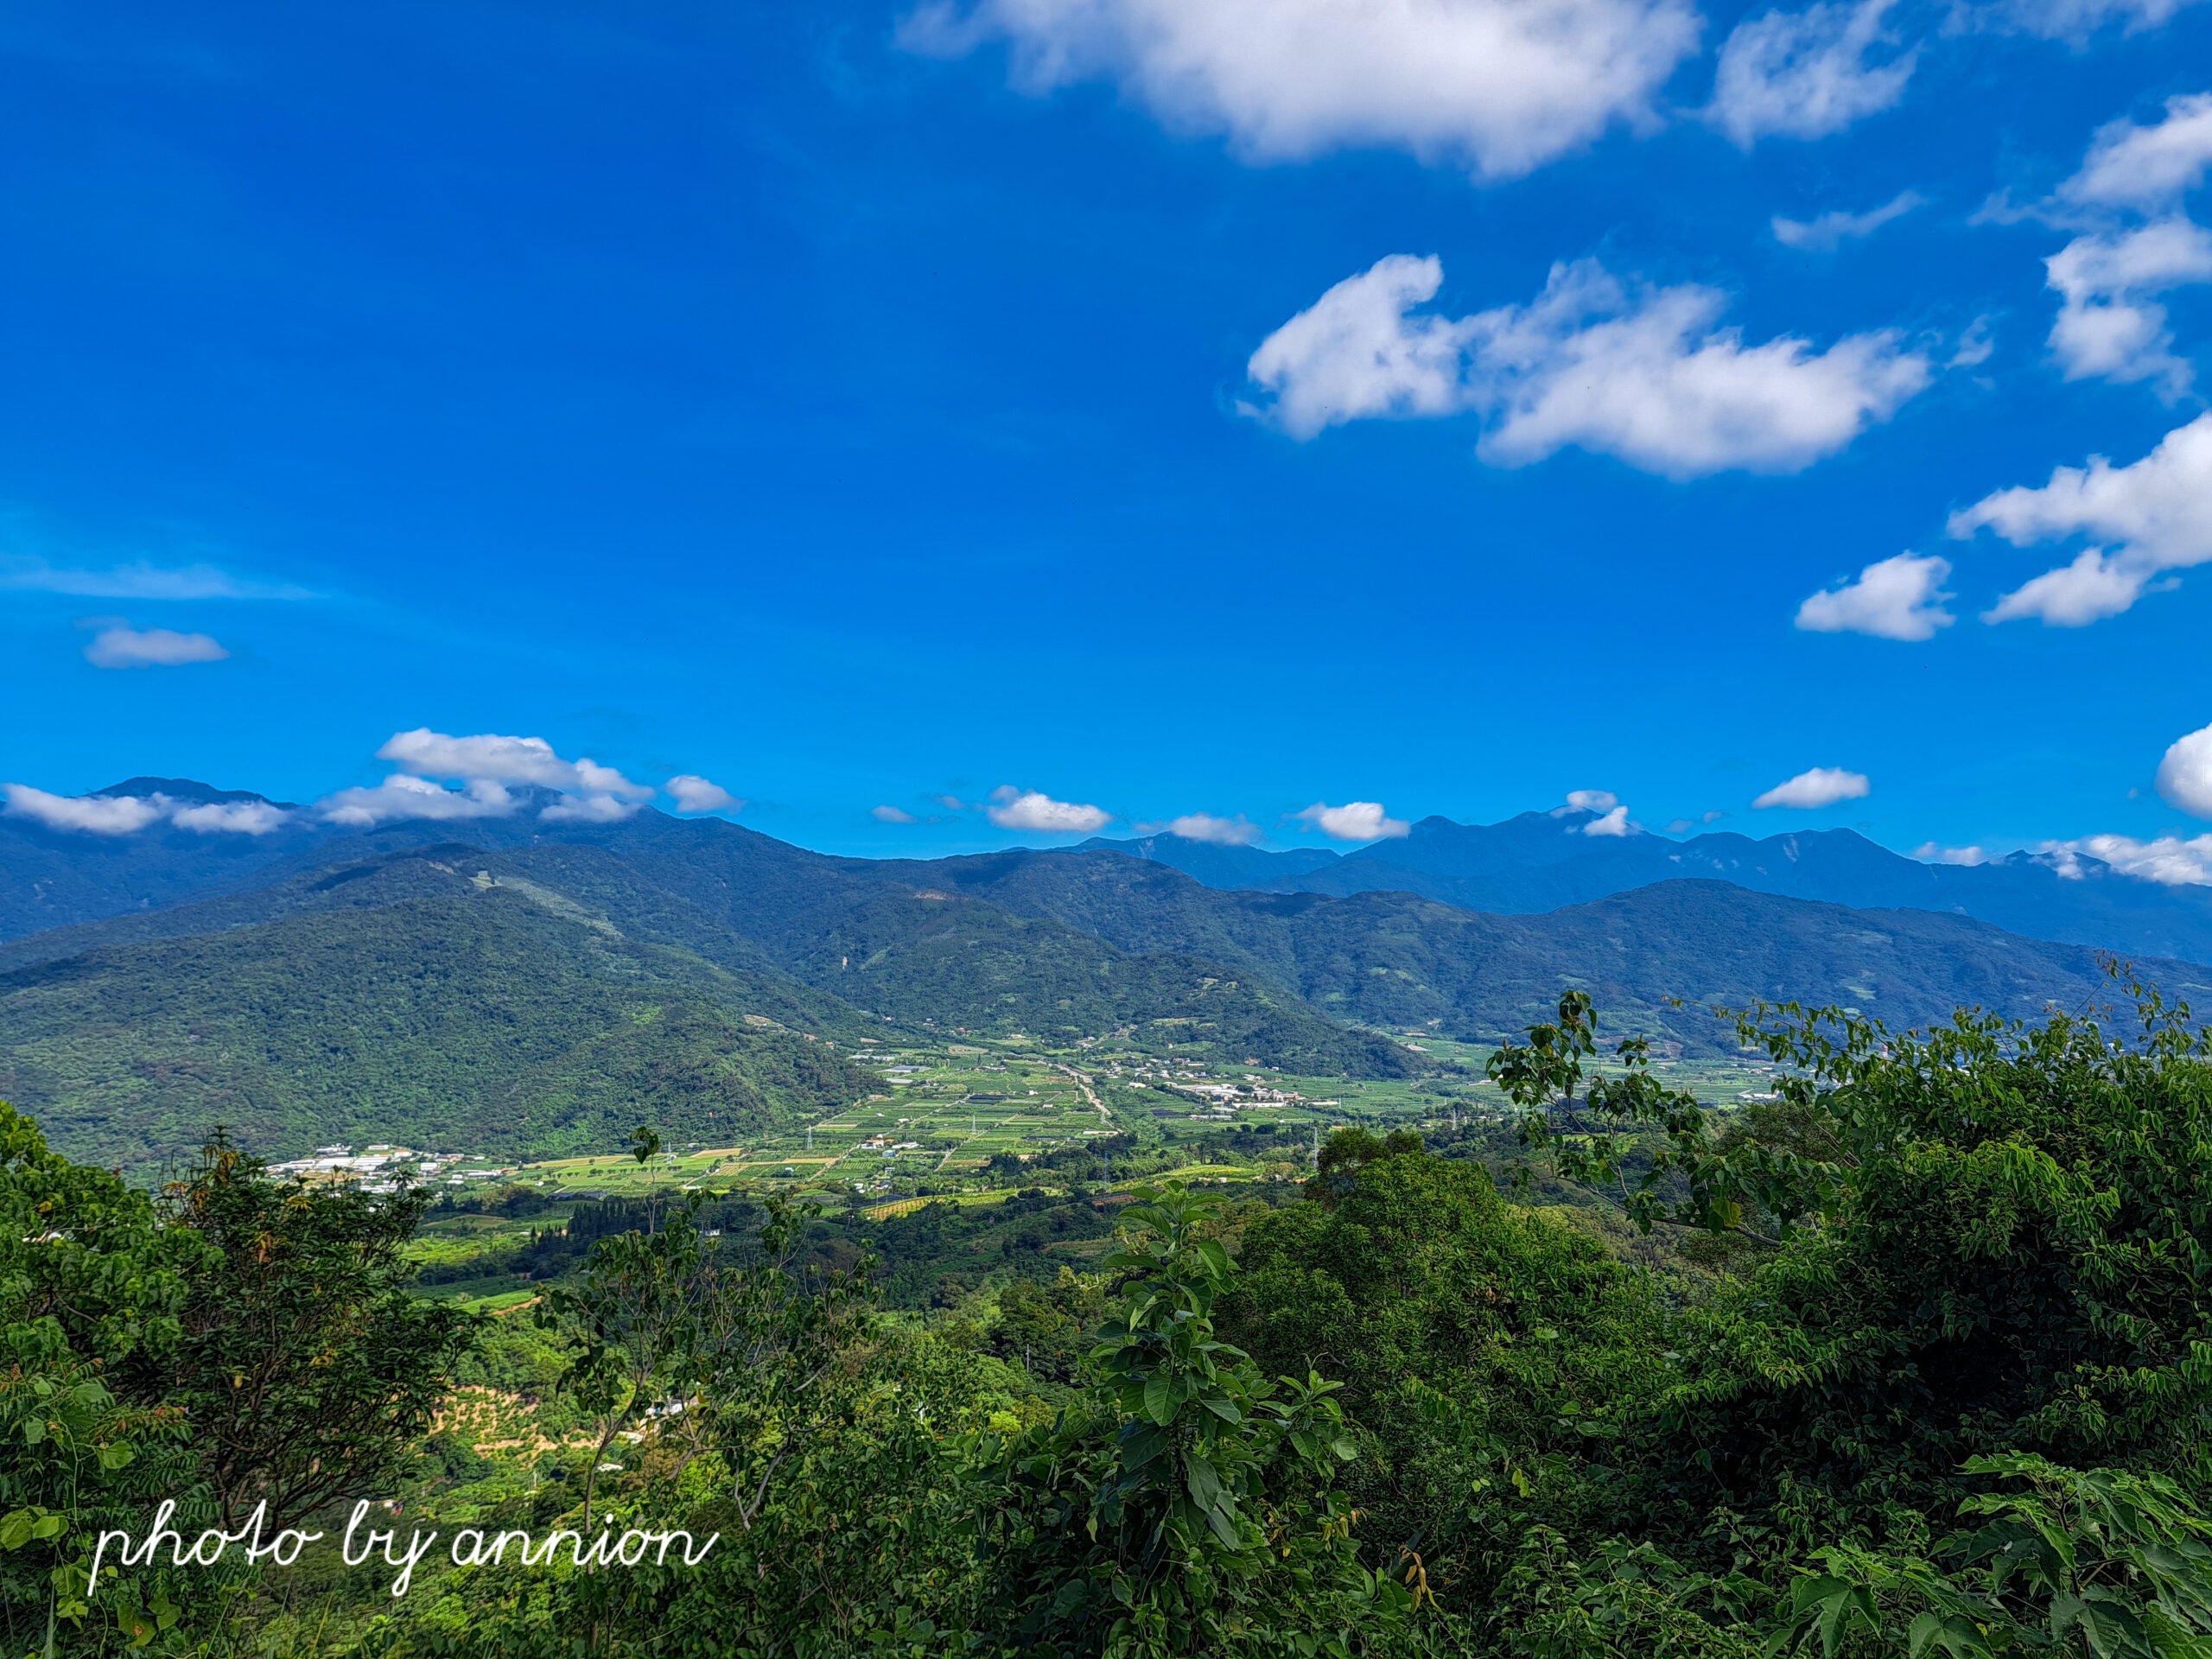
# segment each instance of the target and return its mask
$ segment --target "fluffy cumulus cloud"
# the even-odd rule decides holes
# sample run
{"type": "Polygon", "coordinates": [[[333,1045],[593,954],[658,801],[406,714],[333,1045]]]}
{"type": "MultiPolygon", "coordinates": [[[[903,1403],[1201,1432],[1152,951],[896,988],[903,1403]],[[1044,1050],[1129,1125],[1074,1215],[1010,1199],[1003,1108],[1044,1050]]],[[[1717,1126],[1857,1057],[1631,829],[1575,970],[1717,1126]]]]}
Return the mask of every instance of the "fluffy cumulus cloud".
{"type": "Polygon", "coordinates": [[[1179,131],[1224,133],[1238,154],[1255,162],[1297,159],[1345,146],[1398,148],[1491,178],[1515,177],[1585,144],[1618,121],[1655,125],[1649,100],[1676,65],[1696,48],[1702,20],[1688,0],[928,0],[903,22],[898,37],[910,50],[958,56],[992,39],[1007,42],[1015,86],[1035,96],[1082,79],[1109,79],[1179,131]]]}
{"type": "Polygon", "coordinates": [[[684,813],[707,813],[738,810],[746,803],[705,778],[696,774],[685,774],[671,778],[664,786],[665,791],[676,803],[677,811],[684,813]]]}
{"type": "Polygon", "coordinates": [[[879,804],[870,809],[870,815],[877,821],[885,823],[904,825],[915,823],[920,821],[917,816],[889,804],[879,804]]]}
{"type": "Polygon", "coordinates": [[[22,784],[4,785],[7,814],[29,819],[52,830],[100,835],[124,835],[146,828],[167,817],[174,804],[165,796],[117,796],[60,797],[22,784]]]}
{"type": "Polygon", "coordinates": [[[573,763],[561,759],[545,740],[487,734],[455,737],[420,728],[397,734],[376,752],[378,759],[392,761],[408,772],[424,778],[485,779],[534,785],[568,792],[642,802],[655,793],[650,786],[632,783],[614,769],[601,766],[587,757],[573,763]]]}
{"type": "Polygon", "coordinates": [[[1956,620],[1942,605],[1950,596],[1941,588],[1952,567],[1942,557],[1901,555],[1866,566],[1855,581],[1811,595],[1799,607],[1795,625],[1800,630],[1828,632],[1852,632],[1900,641],[1923,641],[1956,620]]]}
{"type": "Polygon", "coordinates": [[[2052,626],[2078,626],[2126,611],[2166,572],[2212,561],[2212,413],[2169,433],[2145,457],[2122,467],[2096,455],[2083,467],[2057,467],[2047,485],[2003,489],[1950,517],[1949,534],[1965,539],[1985,527],[2021,548],[2082,536],[2099,543],[2001,599],[1984,617],[1993,623],[2034,616],[2052,626]]]}
{"type": "Polygon", "coordinates": [[[1113,815],[1095,805],[1059,802],[1041,792],[1003,785],[993,791],[985,814],[993,823],[1002,829],[1051,833],[1094,833],[1113,822],[1113,815]]]}
{"type": "Polygon", "coordinates": [[[1354,801],[1338,807],[1318,802],[1292,817],[1309,823],[1333,839],[1351,842],[1367,842],[1408,836],[1411,826],[1408,822],[1389,818],[1380,803],[1354,801]]]}
{"type": "Polygon", "coordinates": [[[1921,861],[1952,866],[1975,867],[1991,861],[1993,855],[1978,845],[1961,847],[1943,847],[1931,841],[1916,848],[1911,855],[1921,861]]]}
{"type": "Polygon", "coordinates": [[[1852,334],[1821,352],[1790,336],[1746,347],[1738,331],[1718,327],[1728,296],[1704,285],[1655,286],[1625,283],[1593,259],[1554,266],[1539,298],[1454,320],[1413,312],[1436,295],[1444,274],[1439,259],[1395,254],[1338,285],[1263,341],[1247,365],[1263,401],[1240,406],[1302,441],[1351,419],[1480,414],[1485,425],[1478,454],[1495,465],[1526,466],[1572,444],[1671,478],[1688,478],[1732,469],[1790,473],[1842,448],[1870,423],[1886,419],[1929,382],[1930,365],[1889,332],[1852,334]]]}
{"type": "Polygon", "coordinates": [[[162,628],[138,630],[118,624],[102,628],[83,651],[86,660],[99,668],[124,669],[179,665],[225,660],[232,654],[213,638],[206,633],[185,633],[162,628]]]}
{"type": "Polygon", "coordinates": [[[1582,824],[1567,826],[1566,833],[1592,836],[1622,836],[1643,833],[1643,827],[1627,818],[1627,809],[1614,792],[1603,790],[1576,790],[1569,791],[1563,805],[1551,810],[1552,817],[1592,814],[1582,824]]]}
{"type": "Polygon", "coordinates": [[[2123,118],[2107,124],[2095,134],[2078,171],[2057,188],[2059,200],[2078,207],[2129,209],[2152,214],[2171,207],[2189,191],[2202,184],[2212,161],[2212,92],[2170,97],[2161,120],[2145,126],[2123,118]]]}
{"type": "Polygon", "coordinates": [[[321,814],[331,822],[360,827],[403,819],[443,821],[503,817],[521,810],[529,798],[512,792],[517,785],[557,791],[559,798],[543,804],[538,816],[551,822],[609,823],[632,816],[656,791],[588,759],[563,760],[544,739],[488,734],[454,736],[425,728],[395,734],[376,753],[400,768],[376,786],[340,791],[318,804],[321,814]]]}
{"type": "Polygon", "coordinates": [[[1768,136],[1808,139],[1828,136],[1897,103],[1914,69],[1916,49],[1874,62],[1872,54],[1891,43],[1882,21],[1896,0],[1861,0],[1859,4],[1815,3],[1796,11],[1774,10],[1738,23],[1722,47],[1707,119],[1745,150],[1768,136]]]}
{"type": "Polygon", "coordinates": [[[404,820],[454,821],[509,816],[523,804],[500,783],[487,779],[474,780],[457,790],[404,772],[392,774],[373,787],[355,787],[339,791],[316,804],[321,816],[328,822],[351,827],[371,828],[385,823],[404,820]]]}
{"type": "Polygon", "coordinates": [[[1263,833],[1261,828],[1240,816],[1228,818],[1198,811],[1158,823],[1135,825],[1140,833],[1149,835],[1166,833],[1185,840],[1216,845],[1243,846],[1256,843],[1263,833]]]}
{"type": "Polygon", "coordinates": [[[2082,235],[2045,260],[2049,286],[2063,301],[2047,341],[2067,379],[2101,378],[2118,384],[2149,382],[2169,401],[2190,389],[2192,366],[2175,353],[2165,308],[2152,297],[2177,287],[2212,281],[2212,232],[2177,214],[2130,229],[2082,235]]]}
{"type": "Polygon", "coordinates": [[[179,802],[164,794],[61,797],[17,783],[3,785],[8,815],[26,818],[56,830],[108,836],[129,835],[165,821],[200,834],[267,835],[291,820],[289,812],[265,801],[190,804],[179,802]]]}
{"type": "Polygon", "coordinates": [[[1783,245],[1802,251],[1831,252],[1846,241],[1862,238],[1925,203],[1927,199],[1908,189],[1885,204],[1860,213],[1831,211],[1807,222],[1777,216],[1770,220],[1771,233],[1783,245]]]}
{"type": "Polygon", "coordinates": [[[291,813],[266,801],[211,802],[179,807],[171,815],[171,821],[178,827],[202,834],[243,834],[257,836],[270,833],[290,821],[291,813]]]}
{"type": "Polygon", "coordinates": [[[2156,298],[2175,288],[2212,281],[2212,236],[2180,210],[2183,195],[2202,184],[2212,159],[2212,93],[2171,97],[2159,120],[2143,125],[2122,118],[2098,130],[2079,168],[2045,204],[2024,212],[2085,232],[2045,261],[2048,285],[2062,300],[2047,343],[2068,379],[2101,378],[2119,384],[2147,382],[2169,402],[2189,390],[2192,367],[2174,353],[2165,308],[2156,298]]]}
{"type": "Polygon", "coordinates": [[[1796,775],[1754,798],[1751,804],[1755,809],[1782,808],[1811,809],[1827,806],[1845,800],[1863,798],[1870,794],[1871,784],[1866,776],[1840,768],[1815,767],[1796,775]]]}
{"type": "Polygon", "coordinates": [[[2199,818],[2212,819],[2212,724],[2177,739],[2163,757],[2154,781],[2158,792],[2167,803],[2199,818]]]}
{"type": "Polygon", "coordinates": [[[2071,841],[2044,842],[2039,850],[2054,857],[2057,874],[2065,878],[2082,879],[2078,859],[2084,856],[2101,861],[2120,873],[2166,886],[2212,886],[2212,834],[2186,839],[2171,836],[2145,840],[2107,834],[2089,836],[2071,841]]]}

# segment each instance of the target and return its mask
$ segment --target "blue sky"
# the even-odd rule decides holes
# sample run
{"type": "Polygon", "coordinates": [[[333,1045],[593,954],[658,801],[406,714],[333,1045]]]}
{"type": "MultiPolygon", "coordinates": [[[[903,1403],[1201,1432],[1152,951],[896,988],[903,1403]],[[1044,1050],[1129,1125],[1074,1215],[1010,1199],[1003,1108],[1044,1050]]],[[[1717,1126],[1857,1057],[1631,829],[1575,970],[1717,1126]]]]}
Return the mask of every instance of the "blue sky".
{"type": "Polygon", "coordinates": [[[1751,833],[1850,823],[1897,849],[2203,835],[2212,804],[2211,715],[2212,426],[2198,429],[2212,329],[2212,7],[2085,0],[1696,10],[1688,0],[988,0],[964,5],[409,5],[336,11],[78,3],[16,6],[1,31],[0,623],[13,682],[0,779],[65,798],[145,772],[312,802],[399,773],[463,784],[394,734],[540,737],[562,766],[588,756],[637,787],[708,778],[768,833],[840,852],[928,853],[1027,841],[1068,817],[987,796],[1000,788],[1147,823],[1202,812],[1326,845],[1315,803],[1484,821],[1602,789],[1650,828],[1706,819],[1751,833]],[[1816,766],[1864,778],[1866,792],[1811,808],[1751,802],[1816,766]]]}

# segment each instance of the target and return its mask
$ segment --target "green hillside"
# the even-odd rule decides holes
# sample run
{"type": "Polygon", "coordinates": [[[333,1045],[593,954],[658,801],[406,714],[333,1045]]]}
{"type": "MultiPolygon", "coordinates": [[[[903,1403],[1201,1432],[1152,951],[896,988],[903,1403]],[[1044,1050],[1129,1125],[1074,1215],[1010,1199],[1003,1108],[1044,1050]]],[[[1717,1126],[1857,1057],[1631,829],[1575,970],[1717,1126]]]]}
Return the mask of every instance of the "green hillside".
{"type": "Polygon", "coordinates": [[[0,1096],[36,1113],[57,1142],[81,1158],[139,1169],[158,1162],[220,1122],[270,1155],[292,1155],[323,1140],[384,1141],[499,1155],[613,1149],[641,1116],[685,1139],[727,1142],[851,1102],[876,1084],[835,1047],[786,1027],[835,1005],[712,965],[687,952],[625,938],[608,923],[512,888],[462,883],[466,893],[409,898],[377,908],[306,915],[219,933],[114,946],[0,976],[0,1096]]]}

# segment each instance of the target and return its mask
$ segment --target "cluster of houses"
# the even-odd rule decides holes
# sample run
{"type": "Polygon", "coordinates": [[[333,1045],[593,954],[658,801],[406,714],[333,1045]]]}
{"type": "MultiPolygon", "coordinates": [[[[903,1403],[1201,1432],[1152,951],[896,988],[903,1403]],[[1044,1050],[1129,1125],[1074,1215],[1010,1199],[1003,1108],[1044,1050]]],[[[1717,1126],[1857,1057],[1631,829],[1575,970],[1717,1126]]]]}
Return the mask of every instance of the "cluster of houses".
{"type": "Polygon", "coordinates": [[[461,1163],[480,1164],[461,1154],[423,1152],[403,1146],[376,1142],[357,1155],[349,1143],[317,1147],[310,1156],[270,1165],[270,1173],[276,1177],[325,1183],[358,1183],[369,1192],[393,1192],[404,1185],[420,1185],[443,1177],[447,1185],[461,1185],[471,1181],[511,1177],[516,1172],[511,1167],[455,1167],[461,1163]]]}

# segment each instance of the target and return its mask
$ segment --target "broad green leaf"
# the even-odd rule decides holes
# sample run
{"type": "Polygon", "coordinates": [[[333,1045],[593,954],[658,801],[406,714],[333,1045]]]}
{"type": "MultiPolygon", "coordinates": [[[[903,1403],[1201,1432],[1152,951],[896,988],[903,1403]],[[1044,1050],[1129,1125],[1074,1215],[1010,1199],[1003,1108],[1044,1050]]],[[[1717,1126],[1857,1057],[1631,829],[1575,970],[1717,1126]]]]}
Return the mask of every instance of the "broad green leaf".
{"type": "Polygon", "coordinates": [[[1792,1586],[1791,1611],[1795,1613],[1801,1613],[1848,1589],[1848,1586],[1841,1580],[1827,1575],[1815,1574],[1798,1578],[1792,1586]]]}
{"type": "Polygon", "coordinates": [[[1143,1391],[1143,1408],[1146,1414],[1163,1427],[1172,1422],[1174,1415],[1174,1379],[1164,1374],[1154,1376],[1145,1385],[1143,1391]]]}

